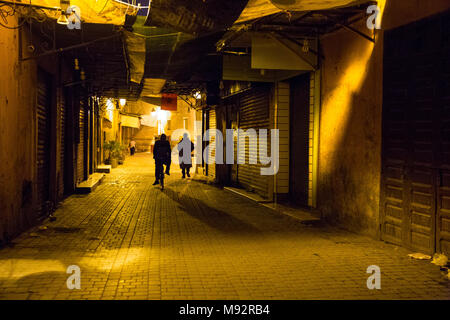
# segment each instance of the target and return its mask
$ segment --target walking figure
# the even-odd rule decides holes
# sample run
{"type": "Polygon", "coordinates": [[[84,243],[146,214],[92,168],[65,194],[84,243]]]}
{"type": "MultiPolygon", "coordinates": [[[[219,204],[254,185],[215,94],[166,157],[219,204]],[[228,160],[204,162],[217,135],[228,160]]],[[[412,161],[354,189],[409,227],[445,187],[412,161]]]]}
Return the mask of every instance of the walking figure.
{"type": "Polygon", "coordinates": [[[179,159],[180,167],[182,171],[182,178],[184,179],[186,174],[189,178],[190,176],[190,169],[192,166],[192,162],[191,153],[192,153],[194,149],[194,145],[189,138],[188,134],[186,132],[183,136],[183,139],[179,142],[177,147],[179,152],[179,159]]]}
{"type": "Polygon", "coordinates": [[[133,140],[131,140],[129,144],[130,151],[130,155],[133,156],[135,153],[136,146],[136,142],[133,140]]]}
{"type": "Polygon", "coordinates": [[[156,141],[153,153],[153,157],[155,161],[155,181],[152,185],[156,185],[163,182],[164,178],[164,164],[166,167],[165,174],[170,175],[171,153],[171,148],[170,143],[167,139],[166,135],[162,133],[160,140],[156,141]]]}

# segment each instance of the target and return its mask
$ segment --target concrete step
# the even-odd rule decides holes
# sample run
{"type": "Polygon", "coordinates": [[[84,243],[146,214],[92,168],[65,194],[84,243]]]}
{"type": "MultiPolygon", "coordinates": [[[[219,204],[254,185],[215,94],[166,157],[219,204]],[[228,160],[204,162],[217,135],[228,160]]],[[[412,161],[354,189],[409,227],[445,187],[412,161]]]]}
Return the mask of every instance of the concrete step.
{"type": "Polygon", "coordinates": [[[300,208],[288,204],[272,203],[263,203],[264,206],[284,215],[287,215],[295,219],[300,221],[305,224],[311,224],[313,225],[321,221],[320,217],[320,213],[312,209],[300,208]]]}
{"type": "Polygon", "coordinates": [[[246,190],[241,188],[231,187],[224,187],[224,190],[237,194],[241,196],[249,199],[259,203],[270,203],[271,201],[267,199],[265,199],[257,194],[246,190]]]}
{"type": "Polygon", "coordinates": [[[91,175],[90,175],[88,179],[78,184],[75,189],[75,193],[80,194],[86,194],[91,192],[95,190],[95,189],[102,181],[105,175],[106,174],[100,173],[95,173],[91,175]]]}
{"type": "Polygon", "coordinates": [[[95,172],[100,173],[111,173],[112,167],[113,166],[109,165],[101,164],[100,166],[99,164],[95,170],[95,172]]]}
{"type": "Polygon", "coordinates": [[[251,200],[256,202],[283,215],[287,215],[295,219],[300,221],[305,224],[315,224],[321,221],[320,217],[320,213],[312,209],[301,208],[288,204],[274,203],[274,202],[264,198],[255,193],[247,191],[245,189],[233,187],[224,187],[224,190],[234,193],[251,200]]]}

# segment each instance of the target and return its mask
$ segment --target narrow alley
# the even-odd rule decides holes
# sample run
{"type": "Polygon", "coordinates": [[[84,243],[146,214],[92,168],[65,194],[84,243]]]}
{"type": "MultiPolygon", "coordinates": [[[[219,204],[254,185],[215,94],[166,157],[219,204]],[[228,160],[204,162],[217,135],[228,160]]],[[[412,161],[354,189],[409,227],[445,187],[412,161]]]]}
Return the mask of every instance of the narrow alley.
{"type": "Polygon", "coordinates": [[[109,173],[95,191],[87,195],[73,195],[63,200],[55,213],[56,221],[45,223],[24,233],[13,241],[13,246],[0,251],[0,299],[450,299],[450,284],[440,273],[438,267],[426,261],[413,260],[408,257],[409,250],[331,227],[307,225],[195,178],[182,180],[179,168],[174,165],[164,191],[152,184],[154,180],[153,160],[150,153],[141,153],[126,159],[125,164],[109,173]],[[369,275],[365,272],[371,264],[381,268],[381,290],[368,290],[366,283],[369,275]],[[81,273],[81,288],[69,290],[65,282],[69,276],[65,270],[72,265],[80,266],[81,273]]]}
{"type": "MultiPolygon", "coordinates": [[[[244,315],[242,305],[260,318],[275,319],[284,309],[274,300],[288,300],[295,313],[312,300],[379,300],[450,300],[450,0],[65,0],[0,0],[0,249],[0,302],[14,306],[9,300],[77,300],[107,300],[96,305],[126,305],[108,300],[153,300],[137,304],[163,308],[167,319],[209,319],[217,301],[216,317],[244,315]],[[267,300],[267,313],[258,309],[267,300]]],[[[313,306],[313,312],[336,309],[313,306]]],[[[335,303],[347,310],[347,301],[335,303]]]]}

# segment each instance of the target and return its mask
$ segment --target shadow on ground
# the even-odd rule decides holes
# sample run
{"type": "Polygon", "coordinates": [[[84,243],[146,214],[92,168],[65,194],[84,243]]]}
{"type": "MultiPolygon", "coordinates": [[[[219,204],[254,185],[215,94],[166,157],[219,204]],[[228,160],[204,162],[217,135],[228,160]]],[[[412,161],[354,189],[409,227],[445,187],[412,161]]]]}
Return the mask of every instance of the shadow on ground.
{"type": "Polygon", "coordinates": [[[169,198],[177,203],[181,206],[181,209],[192,217],[202,222],[212,228],[216,230],[224,233],[246,235],[255,235],[262,234],[262,231],[254,226],[243,221],[221,210],[219,210],[210,206],[200,199],[192,197],[185,193],[181,194],[181,195],[170,188],[166,188],[164,192],[169,198]]]}

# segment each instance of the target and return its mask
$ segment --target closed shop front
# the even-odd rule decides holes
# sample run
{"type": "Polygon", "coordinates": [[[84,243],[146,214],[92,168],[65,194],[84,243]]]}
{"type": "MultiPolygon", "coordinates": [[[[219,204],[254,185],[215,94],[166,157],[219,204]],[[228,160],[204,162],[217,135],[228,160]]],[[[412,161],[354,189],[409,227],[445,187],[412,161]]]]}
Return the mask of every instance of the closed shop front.
{"type": "MultiPolygon", "coordinates": [[[[224,136],[224,144],[230,143],[225,133],[227,129],[232,129],[234,133],[233,138],[233,164],[226,164],[226,170],[223,177],[225,184],[232,186],[238,186],[238,175],[237,152],[237,135],[239,112],[239,95],[226,98],[223,102],[222,112],[222,116],[224,136]]],[[[224,159],[226,159],[227,151],[225,147],[224,154],[224,159]]]]}
{"type": "Polygon", "coordinates": [[[290,144],[289,183],[289,197],[291,201],[299,205],[308,206],[309,173],[309,149],[310,115],[310,74],[306,73],[291,80],[290,83],[290,144]]]}
{"type": "Polygon", "coordinates": [[[46,202],[50,200],[50,153],[51,123],[50,119],[51,101],[51,78],[48,74],[41,70],[38,71],[37,101],[37,214],[38,218],[43,217],[47,214],[46,202]]]}
{"type": "Polygon", "coordinates": [[[382,177],[381,190],[381,233],[384,240],[428,253],[439,252],[450,254],[450,21],[450,13],[428,19],[395,29],[385,33],[383,124],[382,177]]]}
{"type": "Polygon", "coordinates": [[[60,200],[64,194],[64,187],[65,157],[65,141],[66,137],[65,133],[66,115],[66,97],[65,93],[63,89],[59,88],[58,91],[59,99],[58,97],[59,103],[59,109],[60,109],[58,113],[59,117],[59,138],[60,142],[59,153],[59,158],[58,160],[59,168],[57,176],[57,195],[60,200]]]}
{"type": "Polygon", "coordinates": [[[88,178],[87,169],[88,171],[87,162],[87,154],[88,150],[87,141],[88,127],[87,129],[89,119],[87,109],[86,102],[84,99],[80,99],[79,106],[79,111],[78,136],[77,155],[76,160],[77,176],[76,180],[78,184],[88,178]]]}
{"type": "MultiPolygon", "coordinates": [[[[270,85],[263,85],[255,87],[240,94],[238,102],[239,106],[238,128],[247,131],[253,128],[259,135],[259,129],[268,129],[270,132],[270,85]]],[[[243,164],[238,164],[237,169],[237,180],[240,185],[247,189],[255,192],[264,197],[269,197],[269,176],[260,175],[262,166],[258,160],[258,146],[259,142],[251,143],[249,139],[241,135],[237,137],[243,143],[245,138],[245,159],[242,155],[238,155],[239,161],[243,164]],[[257,162],[253,165],[251,162],[257,162]]],[[[268,137],[267,147],[270,151],[270,140],[268,137]]],[[[235,148],[235,154],[237,154],[236,146],[235,148]]]]}
{"type": "MultiPolygon", "coordinates": [[[[207,176],[213,179],[217,178],[216,177],[216,163],[215,159],[216,153],[216,148],[213,147],[212,146],[208,155],[207,176]]],[[[214,131],[216,128],[216,113],[215,109],[212,108],[208,110],[208,115],[207,117],[208,121],[207,126],[208,124],[208,129],[211,130],[210,132],[214,131]]],[[[214,145],[216,142],[215,135],[210,133],[209,142],[210,145],[214,145]]]]}

